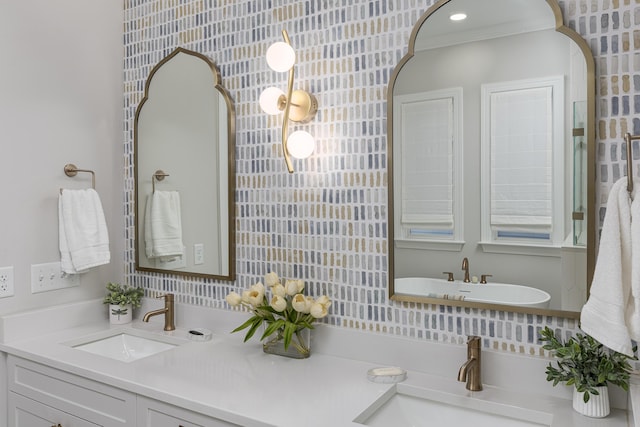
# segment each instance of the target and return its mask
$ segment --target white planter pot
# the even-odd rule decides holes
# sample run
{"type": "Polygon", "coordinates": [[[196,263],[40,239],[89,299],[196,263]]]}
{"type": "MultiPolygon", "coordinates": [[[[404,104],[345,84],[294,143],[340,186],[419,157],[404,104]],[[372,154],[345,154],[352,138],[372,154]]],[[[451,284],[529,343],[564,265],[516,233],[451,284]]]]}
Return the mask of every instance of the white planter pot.
{"type": "Polygon", "coordinates": [[[573,406],[574,410],[583,415],[595,418],[603,418],[610,414],[610,405],[608,391],[608,386],[602,386],[600,387],[596,387],[600,395],[591,395],[589,401],[585,403],[583,399],[583,393],[577,391],[574,386],[573,393],[573,406]]]}
{"type": "Polygon", "coordinates": [[[129,304],[122,306],[115,304],[109,304],[109,318],[111,324],[124,324],[132,322],[132,316],[133,308],[131,304],[129,304]]]}

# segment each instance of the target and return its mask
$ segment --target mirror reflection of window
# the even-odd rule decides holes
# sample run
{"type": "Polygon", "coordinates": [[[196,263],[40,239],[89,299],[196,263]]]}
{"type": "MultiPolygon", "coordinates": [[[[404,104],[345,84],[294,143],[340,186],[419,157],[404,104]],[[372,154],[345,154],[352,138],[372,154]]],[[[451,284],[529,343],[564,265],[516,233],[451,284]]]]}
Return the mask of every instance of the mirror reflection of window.
{"type": "Polygon", "coordinates": [[[461,240],[462,236],[461,187],[462,180],[457,178],[461,173],[461,118],[462,88],[456,88],[399,96],[395,99],[398,106],[396,111],[400,144],[396,146],[397,160],[401,167],[397,168],[401,202],[395,207],[399,210],[396,215],[400,222],[399,227],[402,231],[402,239],[417,241],[461,240]]]}
{"type": "Polygon", "coordinates": [[[564,96],[563,81],[561,77],[489,84],[482,85],[483,127],[482,145],[483,149],[482,185],[483,221],[483,241],[496,242],[504,241],[538,245],[559,245],[564,238],[563,215],[563,198],[562,171],[571,165],[564,165],[563,136],[565,110],[563,104],[564,96]]]}

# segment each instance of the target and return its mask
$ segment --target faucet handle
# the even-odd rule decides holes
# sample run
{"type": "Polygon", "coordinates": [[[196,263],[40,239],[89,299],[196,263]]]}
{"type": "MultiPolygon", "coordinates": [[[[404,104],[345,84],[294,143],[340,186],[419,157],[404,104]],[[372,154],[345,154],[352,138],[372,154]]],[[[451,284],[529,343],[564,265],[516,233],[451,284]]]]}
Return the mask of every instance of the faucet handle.
{"type": "Polygon", "coordinates": [[[492,277],[492,275],[490,274],[484,274],[480,276],[482,277],[481,278],[480,283],[483,284],[487,284],[487,277],[492,277]]]}
{"type": "Polygon", "coordinates": [[[172,293],[165,293],[163,294],[158,294],[154,297],[157,299],[159,299],[163,298],[166,300],[173,300],[174,296],[174,294],[172,293]]]}
{"type": "Polygon", "coordinates": [[[445,272],[441,273],[444,274],[448,275],[447,281],[452,282],[454,281],[454,277],[453,272],[445,272]]]}

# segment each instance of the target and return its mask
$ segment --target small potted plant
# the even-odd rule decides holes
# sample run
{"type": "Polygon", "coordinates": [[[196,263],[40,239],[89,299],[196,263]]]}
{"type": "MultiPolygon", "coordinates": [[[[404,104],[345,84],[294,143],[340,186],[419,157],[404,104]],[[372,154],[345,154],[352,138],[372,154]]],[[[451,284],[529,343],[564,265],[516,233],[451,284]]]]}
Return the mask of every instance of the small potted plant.
{"type": "Polygon", "coordinates": [[[145,291],[141,288],[137,288],[110,282],[105,286],[108,292],[103,301],[104,304],[109,304],[109,310],[110,322],[113,324],[124,324],[132,321],[132,316],[133,308],[138,308],[141,304],[141,300],[145,291]]]}
{"type": "Polygon", "coordinates": [[[610,412],[607,384],[615,384],[628,392],[630,374],[632,369],[627,359],[637,360],[626,355],[606,349],[603,345],[589,335],[578,333],[565,342],[558,339],[552,329],[545,327],[540,333],[540,341],[547,343],[542,347],[556,357],[558,363],[555,367],[550,363],[546,369],[547,381],[552,381],[554,386],[563,381],[568,386],[574,386],[573,393],[573,407],[577,412],[590,417],[599,418],[606,417],[610,412]]]}

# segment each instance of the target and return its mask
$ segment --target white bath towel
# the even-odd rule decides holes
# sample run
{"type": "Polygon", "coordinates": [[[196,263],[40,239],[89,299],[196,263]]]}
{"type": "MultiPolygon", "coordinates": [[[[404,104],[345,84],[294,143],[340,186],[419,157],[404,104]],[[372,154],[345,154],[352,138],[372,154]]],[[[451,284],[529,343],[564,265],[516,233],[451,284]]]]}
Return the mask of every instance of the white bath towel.
{"type": "Polygon", "coordinates": [[[147,203],[145,211],[145,251],[148,258],[161,258],[166,261],[182,256],[183,250],[180,199],[180,194],[176,191],[156,191],[147,198],[147,203]]]}
{"type": "MultiPolygon", "coordinates": [[[[631,199],[627,191],[627,180],[624,178],[614,183],[608,198],[606,214],[603,225],[594,276],[590,290],[590,296],[581,313],[581,329],[606,346],[615,351],[631,356],[633,355],[630,330],[627,324],[628,310],[631,300],[632,245],[631,220],[631,199]]],[[[635,222],[640,222],[639,216],[635,222]]],[[[640,239],[638,235],[635,240],[640,239]]]]}
{"type": "Polygon", "coordinates": [[[92,189],[73,190],[63,189],[60,194],[58,206],[59,216],[59,245],[61,256],[61,270],[68,274],[82,273],[93,267],[108,264],[110,260],[109,241],[106,223],[101,203],[97,192],[92,189]]]}

